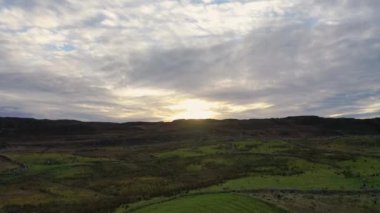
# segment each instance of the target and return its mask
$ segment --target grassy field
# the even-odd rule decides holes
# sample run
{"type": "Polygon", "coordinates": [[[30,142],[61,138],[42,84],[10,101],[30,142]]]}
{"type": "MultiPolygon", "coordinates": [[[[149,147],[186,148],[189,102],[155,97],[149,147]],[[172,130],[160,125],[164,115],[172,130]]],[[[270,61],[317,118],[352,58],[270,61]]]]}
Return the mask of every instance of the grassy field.
{"type": "Polygon", "coordinates": [[[259,176],[250,176],[237,179],[229,180],[224,183],[217,186],[212,186],[204,191],[239,190],[262,189],[316,189],[339,190],[351,190],[360,189],[363,183],[361,181],[354,178],[346,178],[341,175],[334,174],[334,171],[328,170],[320,170],[313,172],[306,172],[300,175],[284,176],[265,175],[259,176]]]}
{"type": "MultiPolygon", "coordinates": [[[[199,195],[187,196],[151,205],[143,206],[134,210],[135,212],[142,213],[146,213],[155,212],[159,213],[174,212],[188,213],[197,212],[201,213],[214,212],[218,212],[222,213],[226,212],[237,213],[242,213],[255,212],[259,213],[280,212],[285,212],[279,208],[256,199],[246,195],[235,194],[225,193],[220,194],[211,194],[199,195]]],[[[116,213],[121,213],[127,210],[121,208],[116,211],[116,213]]]]}
{"type": "Polygon", "coordinates": [[[0,163],[0,212],[108,212],[114,210],[118,212],[233,212],[272,212],[285,211],[296,212],[341,211],[351,209],[361,212],[375,212],[379,210],[380,174],[380,154],[376,150],[380,147],[379,136],[345,136],[332,138],[279,140],[278,139],[206,140],[199,142],[163,143],[146,146],[133,145],[125,146],[120,145],[92,147],[36,148],[29,150],[18,148],[2,149],[0,155],[4,157],[0,163]],[[354,201],[360,204],[352,207],[354,201]],[[287,201],[295,204],[290,205],[287,201]]]}

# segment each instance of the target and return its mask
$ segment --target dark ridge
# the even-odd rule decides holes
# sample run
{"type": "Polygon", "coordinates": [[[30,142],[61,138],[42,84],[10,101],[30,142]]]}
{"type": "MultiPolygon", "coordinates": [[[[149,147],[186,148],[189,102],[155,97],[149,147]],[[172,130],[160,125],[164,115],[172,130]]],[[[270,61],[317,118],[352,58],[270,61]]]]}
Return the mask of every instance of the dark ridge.
{"type": "Polygon", "coordinates": [[[94,145],[99,146],[106,145],[129,144],[146,144],[166,142],[174,142],[190,140],[200,141],[210,138],[238,139],[245,138],[285,138],[320,137],[328,136],[351,135],[380,135],[380,118],[366,119],[340,118],[325,118],[314,116],[298,116],[295,117],[239,120],[235,119],[217,120],[213,119],[197,120],[176,120],[172,122],[139,122],[121,123],[99,122],[84,122],[72,120],[41,120],[26,118],[0,118],[0,148],[7,145],[1,142],[1,138],[6,139],[7,143],[12,145],[11,141],[24,144],[43,145],[47,143],[61,146],[78,145],[94,145]]]}

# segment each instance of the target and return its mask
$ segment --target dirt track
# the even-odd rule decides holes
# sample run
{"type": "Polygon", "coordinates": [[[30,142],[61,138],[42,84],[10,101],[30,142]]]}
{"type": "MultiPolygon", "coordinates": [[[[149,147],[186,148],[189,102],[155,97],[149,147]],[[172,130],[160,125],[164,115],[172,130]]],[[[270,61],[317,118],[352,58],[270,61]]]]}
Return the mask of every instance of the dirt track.
{"type": "Polygon", "coordinates": [[[18,165],[21,169],[25,170],[28,169],[28,166],[25,164],[21,162],[15,161],[8,157],[3,155],[0,155],[0,161],[8,162],[14,164],[18,165]]]}

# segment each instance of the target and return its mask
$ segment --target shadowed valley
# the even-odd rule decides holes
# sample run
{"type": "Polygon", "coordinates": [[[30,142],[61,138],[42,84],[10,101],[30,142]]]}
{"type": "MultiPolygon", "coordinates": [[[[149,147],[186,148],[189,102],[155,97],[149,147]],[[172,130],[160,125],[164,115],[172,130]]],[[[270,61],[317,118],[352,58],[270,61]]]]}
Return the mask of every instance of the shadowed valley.
{"type": "Polygon", "coordinates": [[[312,116],[301,116],[277,119],[223,120],[178,120],[171,122],[151,122],[109,123],[62,120],[57,121],[14,118],[0,118],[0,212],[206,212],[380,212],[380,119],[371,119],[323,118],[312,116]]]}

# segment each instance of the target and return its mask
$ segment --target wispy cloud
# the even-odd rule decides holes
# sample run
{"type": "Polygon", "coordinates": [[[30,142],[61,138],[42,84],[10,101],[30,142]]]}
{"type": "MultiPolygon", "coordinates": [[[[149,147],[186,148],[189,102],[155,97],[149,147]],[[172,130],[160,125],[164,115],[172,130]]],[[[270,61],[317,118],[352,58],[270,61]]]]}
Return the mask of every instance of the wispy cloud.
{"type": "Polygon", "coordinates": [[[326,1],[276,0],[266,1],[230,0],[174,1],[128,0],[106,1],[42,0],[0,0],[0,116],[28,116],[50,118],[71,118],[87,120],[165,120],[187,112],[182,103],[196,104],[215,118],[235,117],[239,118],[258,117],[271,117],[306,114],[314,114],[324,116],[341,116],[370,117],[379,116],[380,72],[380,16],[376,10],[380,5],[378,0],[358,1],[326,1]]]}

